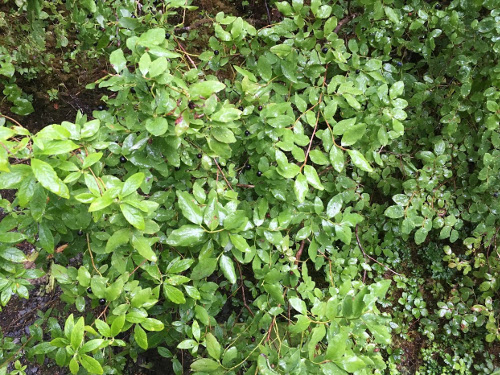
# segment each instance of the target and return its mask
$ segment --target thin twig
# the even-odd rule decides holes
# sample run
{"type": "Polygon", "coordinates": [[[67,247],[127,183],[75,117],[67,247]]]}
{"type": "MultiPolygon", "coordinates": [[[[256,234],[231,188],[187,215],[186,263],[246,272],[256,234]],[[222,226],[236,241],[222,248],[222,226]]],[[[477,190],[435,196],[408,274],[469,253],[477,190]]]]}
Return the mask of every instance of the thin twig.
{"type": "Polygon", "coordinates": [[[183,51],[188,60],[189,60],[196,70],[198,68],[187,52],[180,42],[179,42],[177,38],[174,37],[174,38],[178,45],[183,51]]]}
{"type": "Polygon", "coordinates": [[[295,256],[296,260],[295,259],[295,264],[298,265],[304,248],[305,246],[305,240],[306,239],[302,240],[298,251],[297,252],[295,256]]]}
{"type": "Polygon", "coordinates": [[[271,24],[271,18],[269,8],[267,2],[267,0],[264,0],[264,4],[266,9],[268,21],[268,24],[271,24]]]}
{"type": "MultiPolygon", "coordinates": [[[[305,155],[305,159],[304,162],[300,168],[300,172],[301,171],[307,163],[309,154],[311,149],[313,140],[318,127],[319,119],[321,112],[322,111],[318,111],[315,126],[312,134],[310,140],[307,151],[305,155]]],[[[323,82],[322,86],[323,88],[326,84],[326,79],[328,68],[328,66],[326,66],[325,73],[323,78],[323,82]]],[[[320,95],[320,97],[317,104],[319,105],[322,103],[323,99],[323,90],[320,95]]]]}
{"type": "Polygon", "coordinates": [[[0,116],[4,117],[5,118],[18,125],[19,126],[23,127],[19,122],[12,118],[6,115],[2,114],[0,114],[0,116]]]}
{"type": "Polygon", "coordinates": [[[89,236],[87,232],[86,236],[88,248],[89,253],[93,267],[97,273],[101,276],[103,276],[102,275],[95,265],[93,255],[91,249],[89,240],[89,236]]]}
{"type": "Polygon", "coordinates": [[[238,268],[240,276],[241,284],[240,284],[241,286],[243,301],[245,308],[248,310],[252,317],[254,317],[254,314],[248,305],[246,301],[245,291],[244,286],[243,276],[242,274],[241,267],[238,261],[235,258],[235,262],[238,268]]]}
{"type": "Polygon", "coordinates": [[[237,187],[246,188],[255,188],[255,185],[247,184],[236,184],[237,187]]]}
{"type": "Polygon", "coordinates": [[[229,182],[226,178],[224,174],[217,161],[215,158],[213,158],[214,162],[215,162],[218,169],[222,175],[224,179],[228,185],[231,190],[233,190],[233,189],[230,183],[229,182]]]}
{"type": "Polygon", "coordinates": [[[335,33],[337,34],[340,29],[347,23],[357,16],[359,14],[354,13],[350,15],[349,15],[338,22],[338,23],[335,29],[334,30],[335,33]]]}
{"type": "Polygon", "coordinates": [[[137,270],[139,268],[146,262],[146,259],[144,259],[132,272],[129,276],[133,275],[137,270]]]}
{"type": "Polygon", "coordinates": [[[367,258],[380,265],[385,268],[391,272],[396,275],[401,276],[401,275],[382,263],[372,257],[366,253],[362,245],[361,244],[360,239],[358,233],[358,223],[355,228],[355,234],[357,242],[357,243],[363,254],[365,258],[367,258]]]}
{"type": "MultiPolygon", "coordinates": [[[[273,328],[276,321],[276,316],[274,316],[271,324],[269,328],[267,333],[267,337],[265,341],[266,342],[268,342],[269,341],[271,337],[271,333],[273,328]]],[[[280,307],[280,305],[277,306],[280,307]]]]}
{"type": "Polygon", "coordinates": [[[177,32],[189,31],[196,28],[201,25],[208,23],[213,23],[213,20],[209,18],[203,18],[205,19],[198,20],[194,22],[189,26],[182,27],[178,28],[175,28],[174,31],[177,32]]]}

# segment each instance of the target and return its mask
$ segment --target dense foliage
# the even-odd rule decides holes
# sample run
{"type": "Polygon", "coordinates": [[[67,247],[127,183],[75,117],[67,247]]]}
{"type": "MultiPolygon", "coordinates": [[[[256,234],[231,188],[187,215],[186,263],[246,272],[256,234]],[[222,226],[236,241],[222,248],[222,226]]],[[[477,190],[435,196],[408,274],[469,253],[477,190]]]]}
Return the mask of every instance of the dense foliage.
{"type": "MultiPolygon", "coordinates": [[[[461,373],[498,374],[500,331],[500,254],[496,243],[499,227],[500,11],[495,0],[438,2],[377,0],[275,2],[281,20],[259,29],[242,17],[219,13],[187,28],[182,22],[195,8],[186,0],[95,2],[91,0],[66,0],[59,30],[64,37],[73,23],[79,26],[78,44],[90,57],[108,56],[113,71],[87,88],[107,88],[106,107],[44,128],[34,135],[11,118],[0,117],[0,188],[16,190],[15,201],[0,200],[5,216],[0,224],[0,303],[5,307],[13,295],[28,299],[31,279],[47,274],[62,290],[61,300],[75,307],[62,320],[42,315],[21,348],[5,338],[0,349],[0,362],[23,357],[41,362],[47,357],[74,373],[116,374],[145,351],[157,351],[178,375],[183,373],[182,352],[190,355],[187,365],[193,373],[264,374],[339,374],[406,373],[401,363],[405,345],[417,335],[427,341],[419,354],[422,374],[461,373]],[[25,269],[26,255],[15,246],[25,240],[36,247],[36,269],[25,269]]],[[[30,113],[29,101],[16,86],[16,53],[1,48],[4,93],[18,115],[30,113]]],[[[17,11],[31,14],[34,33],[44,30],[44,20],[56,18],[44,1],[19,2],[17,11]]]]}

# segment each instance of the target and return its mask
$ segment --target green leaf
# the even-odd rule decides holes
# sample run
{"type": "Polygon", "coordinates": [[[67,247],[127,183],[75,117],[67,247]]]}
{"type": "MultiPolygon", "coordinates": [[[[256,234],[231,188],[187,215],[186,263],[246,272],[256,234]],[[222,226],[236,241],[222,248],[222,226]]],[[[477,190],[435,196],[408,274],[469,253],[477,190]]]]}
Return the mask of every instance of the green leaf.
{"type": "Polygon", "coordinates": [[[277,55],[278,57],[283,58],[287,56],[291,53],[292,49],[292,48],[290,45],[286,44],[279,44],[270,48],[270,52],[271,52],[277,55]]]}
{"type": "MultiPolygon", "coordinates": [[[[26,261],[26,255],[20,250],[16,248],[12,247],[2,248],[0,246],[0,257],[4,259],[5,260],[16,263],[21,263],[25,261],[26,261]]],[[[4,241],[2,241],[2,236],[0,233],[0,242],[7,243],[4,241]]],[[[50,253],[53,253],[53,246],[50,253]]]]}
{"type": "Polygon", "coordinates": [[[184,216],[190,221],[195,224],[201,225],[203,218],[202,212],[195,199],[192,195],[186,192],[178,191],[177,190],[177,194],[179,206],[184,216]]]}
{"type": "Polygon", "coordinates": [[[73,375],[76,375],[79,371],[79,365],[75,358],[72,358],[70,361],[69,366],[70,370],[73,375]]]}
{"type": "Polygon", "coordinates": [[[294,187],[294,191],[296,196],[299,203],[303,203],[305,200],[308,191],[308,187],[307,178],[301,173],[299,173],[296,178],[295,180],[294,187]]]}
{"type": "Polygon", "coordinates": [[[340,212],[342,208],[343,202],[342,196],[339,194],[331,198],[329,202],[326,209],[326,213],[329,218],[333,218],[335,216],[340,212]]]}
{"type": "Polygon", "coordinates": [[[214,121],[225,123],[229,123],[240,118],[241,116],[242,111],[239,110],[235,108],[227,107],[223,107],[222,109],[212,115],[211,118],[214,121]]]}
{"type": "Polygon", "coordinates": [[[392,205],[394,206],[390,206],[385,210],[384,215],[390,218],[395,219],[404,217],[405,213],[404,214],[404,209],[402,206],[396,205],[392,205]]]}
{"type": "Polygon", "coordinates": [[[110,331],[110,336],[114,337],[118,335],[122,330],[123,327],[125,323],[125,314],[124,314],[117,316],[113,321],[110,331]]]}
{"type": "MultiPolygon", "coordinates": [[[[49,227],[44,223],[43,223],[39,225],[39,240],[40,244],[44,250],[51,254],[54,252],[55,243],[54,242],[54,238],[52,233],[49,227]]],[[[5,242],[7,241],[2,241],[5,242]]]]}
{"type": "Polygon", "coordinates": [[[134,338],[136,342],[142,349],[147,350],[148,348],[148,341],[146,332],[137,324],[136,324],[134,328],[134,338]]]}
{"type": "Polygon", "coordinates": [[[129,229],[120,229],[122,230],[115,231],[108,240],[106,246],[105,251],[106,253],[110,253],[114,251],[121,246],[126,244],[129,242],[131,234],[129,229]]]}
{"type": "Polygon", "coordinates": [[[386,16],[387,14],[388,19],[397,24],[400,22],[400,17],[397,12],[393,9],[387,6],[385,6],[384,9],[386,16]]]}
{"type": "Polygon", "coordinates": [[[301,299],[297,297],[293,297],[289,299],[289,301],[290,305],[301,314],[305,314],[307,312],[307,308],[305,302],[301,299]]]}
{"type": "Polygon", "coordinates": [[[84,318],[80,317],[73,327],[71,333],[71,345],[74,350],[76,350],[81,344],[83,340],[84,334],[84,318]]]}
{"type": "Polygon", "coordinates": [[[219,265],[223,273],[226,278],[230,283],[235,284],[237,280],[237,279],[234,266],[232,259],[225,255],[221,255],[219,262],[219,265]]]}
{"type": "Polygon", "coordinates": [[[367,365],[362,359],[357,356],[353,354],[351,355],[346,355],[346,356],[342,358],[342,365],[344,369],[350,373],[354,373],[358,371],[367,367],[367,365]]]}
{"type": "Polygon", "coordinates": [[[168,122],[166,118],[162,117],[153,117],[155,118],[151,118],[146,121],[146,130],[150,133],[155,136],[161,136],[165,134],[167,132],[168,128],[168,122]]]}
{"type": "Polygon", "coordinates": [[[164,72],[168,67],[168,63],[165,57],[162,56],[153,61],[150,65],[149,70],[149,77],[152,78],[156,77],[164,72]]]}
{"type": "Polygon", "coordinates": [[[133,246],[141,256],[148,260],[155,262],[157,261],[157,257],[155,252],[153,251],[151,247],[148,239],[138,235],[133,235],[132,238],[132,242],[131,240],[133,246]]]}
{"type": "Polygon", "coordinates": [[[223,143],[227,143],[227,144],[236,142],[236,139],[233,132],[230,130],[226,128],[220,127],[213,127],[211,131],[212,136],[218,141],[223,143]]]}
{"type": "Polygon", "coordinates": [[[165,41],[165,36],[166,34],[165,29],[161,28],[151,28],[141,35],[137,43],[144,46],[149,47],[155,46],[159,45],[165,41]]]}
{"type": "Polygon", "coordinates": [[[85,158],[82,167],[82,169],[85,169],[91,166],[97,162],[102,158],[103,154],[102,152],[97,152],[99,153],[95,153],[91,154],[85,158]]]}
{"type": "Polygon", "coordinates": [[[322,185],[319,177],[315,168],[309,165],[305,165],[304,168],[304,174],[309,184],[310,185],[319,190],[324,190],[324,186],[322,185]]]}
{"type": "Polygon", "coordinates": [[[145,224],[142,212],[136,208],[128,204],[124,203],[123,202],[120,206],[121,211],[127,221],[136,228],[140,230],[144,230],[145,228],[145,224]]]}
{"type": "Polygon", "coordinates": [[[117,49],[110,54],[110,62],[117,73],[120,73],[126,66],[126,59],[125,59],[123,51],[121,49],[117,49]]]}
{"type": "Polygon", "coordinates": [[[251,251],[249,246],[245,238],[240,235],[236,234],[229,234],[230,239],[235,248],[242,252],[249,252],[251,251]]]}
{"type": "Polygon", "coordinates": [[[166,241],[168,245],[175,246],[193,246],[198,244],[204,241],[206,237],[206,232],[201,228],[197,226],[193,225],[183,225],[182,227],[171,232],[166,241]]]}
{"type": "Polygon", "coordinates": [[[203,358],[197,360],[191,364],[191,369],[192,371],[201,372],[212,372],[217,370],[221,367],[219,363],[211,359],[203,358]]]}
{"type": "Polygon", "coordinates": [[[352,235],[352,232],[350,227],[346,225],[335,225],[335,231],[336,235],[340,240],[346,244],[350,244],[352,235]]]}
{"type": "Polygon", "coordinates": [[[89,207],[88,211],[91,212],[99,211],[107,207],[113,203],[113,198],[112,198],[108,195],[104,195],[94,200],[90,206],[89,207]]]}
{"type": "Polygon", "coordinates": [[[194,267],[190,277],[194,280],[199,280],[209,276],[214,272],[217,265],[218,258],[209,258],[207,259],[203,259],[194,267]]]}
{"type": "Polygon", "coordinates": [[[69,191],[67,187],[63,182],[57,175],[51,165],[43,161],[36,159],[31,159],[31,165],[33,173],[35,177],[41,184],[44,188],[50,191],[55,194],[64,198],[69,199],[69,191]]]}
{"type": "Polygon", "coordinates": [[[171,301],[177,304],[182,304],[186,303],[185,297],[181,291],[175,287],[164,283],[163,285],[164,289],[164,293],[167,298],[171,301]]]}
{"type": "Polygon", "coordinates": [[[395,99],[403,94],[404,86],[404,85],[403,81],[396,81],[392,86],[389,91],[389,95],[391,99],[395,99]]]}
{"type": "Polygon", "coordinates": [[[226,85],[218,81],[205,81],[192,84],[189,89],[189,93],[192,98],[197,97],[209,98],[213,93],[216,93],[224,89],[226,85]]]}
{"type": "Polygon", "coordinates": [[[215,337],[212,333],[208,332],[205,337],[206,341],[206,345],[208,353],[211,357],[217,360],[219,360],[221,355],[221,346],[215,337]]]}
{"type": "Polygon", "coordinates": [[[203,217],[204,222],[208,227],[212,231],[216,229],[219,225],[219,220],[218,205],[216,196],[211,196],[213,197],[210,197],[204,211],[204,219],[203,217]]]}
{"type": "Polygon", "coordinates": [[[270,284],[266,283],[265,285],[264,283],[264,290],[271,295],[271,297],[279,303],[281,304],[285,304],[285,301],[283,295],[283,291],[280,285],[278,284],[270,284]]]}
{"type": "Polygon", "coordinates": [[[81,353],[85,353],[90,352],[100,347],[105,341],[102,339],[94,339],[85,343],[79,351],[81,353]]]}
{"type": "Polygon", "coordinates": [[[164,328],[164,324],[159,320],[152,318],[148,318],[146,319],[140,323],[143,328],[149,331],[154,331],[159,332],[163,330],[164,328]]]}
{"type": "Polygon", "coordinates": [[[415,237],[414,237],[416,245],[422,244],[425,240],[429,231],[424,228],[419,228],[415,233],[415,237]]]}
{"type": "Polygon", "coordinates": [[[145,176],[145,174],[141,172],[140,172],[133,175],[126,180],[121,190],[120,197],[121,198],[125,197],[137,191],[138,188],[140,187],[144,180],[145,176]]]}
{"type": "Polygon", "coordinates": [[[362,170],[370,173],[373,172],[373,169],[365,158],[359,151],[355,150],[348,150],[348,152],[354,165],[355,165],[362,170]]]}

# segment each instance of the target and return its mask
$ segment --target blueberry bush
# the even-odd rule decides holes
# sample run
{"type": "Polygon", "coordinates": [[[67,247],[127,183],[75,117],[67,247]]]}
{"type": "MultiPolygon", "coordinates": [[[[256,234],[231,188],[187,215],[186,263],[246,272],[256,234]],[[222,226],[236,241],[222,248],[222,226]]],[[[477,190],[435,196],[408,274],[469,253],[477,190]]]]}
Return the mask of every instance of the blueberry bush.
{"type": "MultiPolygon", "coordinates": [[[[21,126],[23,118],[0,117],[0,188],[16,191],[14,200],[0,200],[5,216],[0,224],[0,302],[6,309],[11,298],[29,298],[30,280],[42,277],[62,291],[61,300],[70,307],[64,317],[41,316],[21,345],[3,337],[0,348],[0,372],[22,373],[19,357],[42,363],[46,358],[76,374],[120,374],[143,355],[153,352],[177,374],[499,374],[500,312],[500,254],[498,249],[500,162],[500,8],[495,0],[429,2],[421,0],[301,0],[264,2],[270,10],[263,21],[217,11],[194,18],[198,8],[186,0],[104,2],[89,0],[69,0],[57,4],[67,13],[60,17],[60,34],[74,40],[69,25],[77,25],[76,43],[81,54],[110,60],[106,74],[86,88],[107,89],[103,104],[92,113],[47,126],[35,133],[21,126]],[[37,248],[29,258],[17,245],[24,241],[37,248]],[[405,349],[418,344],[411,367],[405,349]],[[27,260],[37,263],[33,270],[23,266],[27,260]]],[[[49,16],[50,3],[39,0],[15,1],[35,24],[49,16]]],[[[16,76],[11,51],[1,49],[2,75],[13,82],[16,76]]],[[[23,105],[9,98],[9,82],[3,92],[15,106],[23,105]]]]}

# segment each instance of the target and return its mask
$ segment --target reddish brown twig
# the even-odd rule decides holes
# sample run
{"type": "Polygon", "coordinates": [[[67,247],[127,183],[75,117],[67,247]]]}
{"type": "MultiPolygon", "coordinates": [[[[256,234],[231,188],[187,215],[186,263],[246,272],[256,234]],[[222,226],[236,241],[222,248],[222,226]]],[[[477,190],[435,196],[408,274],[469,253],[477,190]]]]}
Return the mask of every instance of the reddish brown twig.
{"type": "MultiPolygon", "coordinates": [[[[265,341],[266,342],[268,342],[269,341],[271,337],[271,333],[274,325],[276,321],[276,316],[274,316],[271,324],[269,328],[267,333],[267,337],[265,341]]],[[[280,305],[277,306],[280,307],[280,305]]]]}
{"type": "Polygon", "coordinates": [[[228,186],[232,191],[233,189],[231,185],[228,180],[227,180],[225,175],[219,165],[216,159],[214,157],[213,159],[218,169],[222,175],[228,186]]]}
{"type": "Polygon", "coordinates": [[[298,265],[303,251],[305,246],[305,240],[306,239],[302,240],[298,251],[297,252],[295,256],[296,260],[295,259],[295,264],[298,265]]]}
{"type": "Polygon", "coordinates": [[[337,34],[340,29],[347,23],[357,16],[359,14],[354,13],[352,14],[347,16],[338,22],[338,23],[335,29],[334,30],[335,33],[337,34]]]}
{"type": "MultiPolygon", "coordinates": [[[[366,253],[362,245],[361,244],[360,239],[358,233],[358,225],[356,225],[355,230],[355,234],[357,242],[358,245],[363,254],[364,257],[369,259],[385,268],[391,272],[396,275],[401,276],[401,275],[393,270],[387,266],[383,264],[377,260],[366,253]]],[[[366,272],[365,275],[366,277],[366,272]]]]}
{"type": "Polygon", "coordinates": [[[254,317],[254,314],[248,305],[246,299],[244,286],[244,282],[242,273],[241,268],[239,263],[235,258],[235,262],[238,268],[240,276],[241,284],[240,284],[242,292],[244,307],[248,310],[252,317],[254,317]]]}
{"type": "Polygon", "coordinates": [[[236,184],[237,187],[246,188],[254,188],[255,186],[256,185],[246,184],[236,184]]]}

